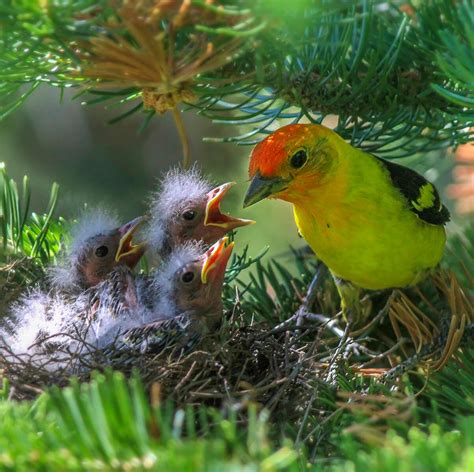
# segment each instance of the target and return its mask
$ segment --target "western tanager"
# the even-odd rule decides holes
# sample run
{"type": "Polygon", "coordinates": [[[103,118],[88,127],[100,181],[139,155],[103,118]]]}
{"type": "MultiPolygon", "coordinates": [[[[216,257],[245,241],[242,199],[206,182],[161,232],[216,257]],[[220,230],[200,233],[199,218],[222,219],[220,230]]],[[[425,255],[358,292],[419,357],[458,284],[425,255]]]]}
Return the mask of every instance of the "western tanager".
{"type": "Polygon", "coordinates": [[[361,288],[375,290],[414,285],[438,264],[442,256],[446,238],[444,225],[449,219],[449,212],[442,203],[434,186],[413,170],[382,159],[349,145],[335,132],[321,125],[309,124],[295,124],[280,128],[257,145],[252,152],[249,169],[251,180],[244,202],[245,208],[267,197],[285,200],[293,204],[295,221],[299,231],[319,258],[327,265],[335,277],[342,300],[343,314],[347,317],[361,316],[358,305],[361,288]]]}

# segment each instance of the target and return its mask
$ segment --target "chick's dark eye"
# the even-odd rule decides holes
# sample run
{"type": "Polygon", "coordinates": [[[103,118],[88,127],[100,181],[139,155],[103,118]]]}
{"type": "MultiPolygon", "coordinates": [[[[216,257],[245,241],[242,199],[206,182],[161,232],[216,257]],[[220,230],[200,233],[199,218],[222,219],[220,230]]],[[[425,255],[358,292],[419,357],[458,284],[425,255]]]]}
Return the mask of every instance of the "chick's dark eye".
{"type": "Polygon", "coordinates": [[[192,221],[196,216],[196,211],[194,210],[186,210],[182,215],[183,218],[188,221],[192,221]]]}
{"type": "Polygon", "coordinates": [[[190,283],[194,278],[194,273],[192,272],[187,272],[182,275],[181,280],[185,283],[190,283]]]}
{"type": "Polygon", "coordinates": [[[305,163],[307,159],[307,155],[305,150],[299,150],[291,157],[290,162],[291,166],[294,168],[301,168],[305,163]]]}
{"type": "Polygon", "coordinates": [[[108,253],[108,248],[105,246],[99,246],[95,251],[95,255],[98,257],[105,257],[108,253]]]}

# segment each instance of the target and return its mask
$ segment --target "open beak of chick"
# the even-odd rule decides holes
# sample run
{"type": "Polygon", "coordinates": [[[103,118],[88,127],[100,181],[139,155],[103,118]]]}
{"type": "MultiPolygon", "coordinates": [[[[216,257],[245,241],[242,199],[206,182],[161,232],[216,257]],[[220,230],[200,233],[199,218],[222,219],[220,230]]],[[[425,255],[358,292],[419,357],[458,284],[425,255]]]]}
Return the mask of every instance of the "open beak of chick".
{"type": "Polygon", "coordinates": [[[204,226],[210,226],[219,227],[225,229],[227,232],[242,226],[246,226],[255,223],[253,220],[237,218],[224,214],[220,210],[220,204],[223,198],[229,190],[231,188],[235,185],[235,182],[228,182],[213,189],[206,195],[207,199],[204,222],[204,226]]]}
{"type": "Polygon", "coordinates": [[[226,267],[234,246],[234,243],[227,244],[229,238],[223,237],[207,250],[203,257],[204,260],[201,271],[201,280],[203,284],[211,284],[220,283],[223,281],[226,267]]]}
{"type": "Polygon", "coordinates": [[[115,257],[117,263],[121,262],[125,264],[131,269],[135,267],[145,252],[146,248],[146,243],[142,242],[138,244],[133,244],[133,238],[141,224],[145,221],[145,217],[138,217],[120,227],[118,230],[120,237],[118,248],[115,257]]]}

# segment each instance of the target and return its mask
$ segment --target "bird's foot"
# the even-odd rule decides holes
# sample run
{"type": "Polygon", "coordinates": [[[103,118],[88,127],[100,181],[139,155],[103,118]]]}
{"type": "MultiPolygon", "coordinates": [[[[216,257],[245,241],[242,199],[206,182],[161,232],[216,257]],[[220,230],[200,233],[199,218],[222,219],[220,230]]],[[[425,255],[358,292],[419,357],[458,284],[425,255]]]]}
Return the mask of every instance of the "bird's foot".
{"type": "Polygon", "coordinates": [[[369,318],[372,311],[372,302],[369,297],[365,297],[362,301],[358,299],[354,301],[349,305],[344,302],[344,300],[341,301],[342,315],[345,320],[349,324],[354,328],[361,327],[366,321],[369,318]]]}

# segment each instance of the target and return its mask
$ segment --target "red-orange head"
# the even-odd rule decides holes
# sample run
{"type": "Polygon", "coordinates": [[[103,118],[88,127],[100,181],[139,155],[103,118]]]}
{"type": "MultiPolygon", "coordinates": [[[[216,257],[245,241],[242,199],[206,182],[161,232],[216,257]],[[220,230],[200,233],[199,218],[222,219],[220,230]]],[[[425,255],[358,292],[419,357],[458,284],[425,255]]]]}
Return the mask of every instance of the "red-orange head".
{"type": "Polygon", "coordinates": [[[308,185],[316,185],[322,180],[334,163],[337,156],[337,142],[344,142],[335,132],[321,125],[311,124],[293,124],[282,127],[263,140],[254,148],[250,158],[249,175],[252,180],[244,201],[244,207],[249,206],[265,198],[279,198],[291,201],[307,191],[308,185]]]}

